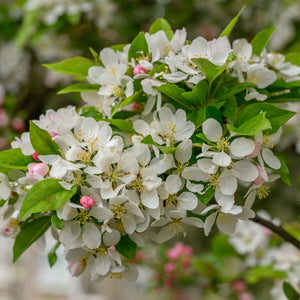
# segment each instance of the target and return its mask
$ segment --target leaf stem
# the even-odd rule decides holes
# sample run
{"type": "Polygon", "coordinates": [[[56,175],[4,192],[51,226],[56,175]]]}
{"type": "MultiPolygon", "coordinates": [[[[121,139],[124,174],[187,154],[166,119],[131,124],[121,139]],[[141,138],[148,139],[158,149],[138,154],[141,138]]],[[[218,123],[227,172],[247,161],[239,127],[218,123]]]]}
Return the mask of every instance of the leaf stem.
{"type": "Polygon", "coordinates": [[[280,225],[276,225],[272,223],[272,222],[261,217],[257,215],[254,218],[250,219],[250,220],[266,227],[278,235],[285,240],[289,242],[299,249],[300,249],[300,241],[293,236],[289,233],[280,225]]]}

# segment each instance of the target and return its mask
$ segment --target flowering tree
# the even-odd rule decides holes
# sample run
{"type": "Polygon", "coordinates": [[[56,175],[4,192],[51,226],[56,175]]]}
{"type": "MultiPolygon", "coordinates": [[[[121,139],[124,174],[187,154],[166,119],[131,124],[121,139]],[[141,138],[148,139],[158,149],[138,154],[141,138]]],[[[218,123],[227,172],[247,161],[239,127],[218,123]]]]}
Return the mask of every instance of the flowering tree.
{"type": "Polygon", "coordinates": [[[30,122],[30,130],[12,142],[12,149],[0,153],[2,234],[14,237],[13,258],[15,262],[29,246],[43,237],[49,229],[57,241],[49,255],[50,266],[56,262],[56,249],[61,245],[65,250],[65,258],[69,262],[68,269],[72,275],[79,276],[88,268],[93,280],[99,281],[107,276],[126,277],[134,281],[138,272],[129,260],[135,258],[137,247],[142,247],[148,238],[162,244],[179,234],[186,235],[187,225],[203,228],[207,236],[215,224],[223,234],[234,234],[239,220],[249,220],[265,225],[298,248],[300,242],[281,227],[255,214],[251,207],[257,198],[262,199],[269,195],[268,183],[281,178],[286,184],[290,184],[288,166],[271,151],[280,138],[282,125],[296,113],[277,107],[277,103],[299,100],[299,68],[281,54],[269,53],[264,49],[275,28],[267,29],[257,34],[250,44],[246,39],[235,40],[231,45],[228,38],[239,16],[231,21],[218,38],[211,41],[198,37],[190,43],[186,41],[186,29],[173,31],[166,20],[160,19],[154,22],[148,33],[140,32],[130,44],[104,48],[99,54],[91,48],[94,61],[79,56],[44,66],[49,69],[73,76],[79,82],[63,89],[59,93],[79,92],[86,105],[78,109],[68,106],[57,111],[49,110],[37,120],[30,122]],[[237,191],[245,196],[236,197],[237,191]]]}

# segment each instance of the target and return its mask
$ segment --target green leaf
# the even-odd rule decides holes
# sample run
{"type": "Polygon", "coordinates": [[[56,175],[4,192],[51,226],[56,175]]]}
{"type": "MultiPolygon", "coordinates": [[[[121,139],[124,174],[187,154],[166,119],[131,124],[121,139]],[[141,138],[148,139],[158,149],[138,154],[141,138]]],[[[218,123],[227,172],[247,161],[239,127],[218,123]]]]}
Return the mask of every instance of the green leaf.
{"type": "Polygon", "coordinates": [[[42,129],[30,120],[30,140],[33,147],[36,152],[40,155],[60,154],[59,153],[59,146],[53,141],[51,136],[50,135],[47,131],[42,129]]]}
{"type": "Polygon", "coordinates": [[[27,169],[28,164],[31,163],[35,162],[32,157],[33,156],[25,156],[22,152],[20,148],[16,148],[14,149],[6,150],[0,152],[0,166],[4,168],[13,169],[18,169],[26,171],[27,169]]]}
{"type": "Polygon", "coordinates": [[[162,30],[165,32],[167,37],[169,41],[171,40],[174,34],[174,33],[170,25],[164,18],[159,18],[161,19],[157,19],[151,26],[149,32],[151,34],[153,34],[161,30],[162,30]]]}
{"type": "Polygon", "coordinates": [[[230,238],[226,235],[220,234],[218,234],[214,236],[211,242],[211,247],[213,254],[217,256],[218,257],[224,258],[229,256],[236,255],[236,252],[232,245],[228,242],[228,238],[230,238]]]}
{"type": "Polygon", "coordinates": [[[271,265],[267,265],[269,266],[258,266],[251,269],[247,272],[246,279],[247,283],[251,284],[255,284],[263,279],[282,279],[286,277],[286,273],[284,271],[278,270],[273,269],[273,266],[271,265]]]}
{"type": "Polygon", "coordinates": [[[49,250],[48,257],[48,261],[51,268],[53,267],[57,260],[56,250],[57,250],[61,243],[59,242],[58,241],[50,251],[49,250]]]}
{"type": "Polygon", "coordinates": [[[0,207],[2,207],[6,202],[6,200],[2,199],[0,201],[0,207]]]}
{"type": "Polygon", "coordinates": [[[208,60],[204,58],[194,58],[196,59],[192,59],[192,62],[196,64],[196,65],[199,69],[207,78],[209,82],[213,82],[216,78],[222,74],[226,67],[224,66],[217,66],[212,63],[208,60]]]}
{"type": "Polygon", "coordinates": [[[155,67],[148,72],[149,77],[150,76],[152,76],[156,73],[160,73],[166,70],[166,67],[168,67],[167,64],[162,64],[158,65],[157,67],[155,67]]]}
{"type": "Polygon", "coordinates": [[[62,73],[73,76],[80,76],[78,77],[84,76],[84,77],[88,76],[88,69],[96,64],[92,61],[86,58],[77,56],[77,57],[70,58],[56,63],[47,64],[43,64],[43,66],[49,69],[62,73]]]}
{"type": "Polygon", "coordinates": [[[250,118],[237,127],[232,126],[229,124],[227,124],[228,129],[232,132],[242,135],[247,135],[251,136],[255,135],[260,132],[267,129],[271,129],[271,125],[269,121],[265,116],[267,112],[264,112],[259,114],[254,117],[250,118]]]}
{"type": "Polygon", "coordinates": [[[57,93],[58,95],[61,94],[66,94],[72,92],[80,92],[94,90],[98,91],[101,86],[96,84],[78,83],[79,84],[74,84],[67,87],[61,90],[57,93]]]}
{"type": "Polygon", "coordinates": [[[142,101],[146,99],[146,96],[145,96],[143,91],[137,91],[139,92],[135,92],[134,94],[127,98],[119,102],[112,107],[111,113],[111,117],[113,117],[120,109],[120,108],[130,104],[133,102],[138,102],[142,100],[142,101]]]}
{"type": "Polygon", "coordinates": [[[235,122],[236,118],[237,108],[237,104],[236,99],[234,95],[230,95],[232,96],[228,96],[224,105],[225,111],[224,109],[223,115],[229,120],[233,122],[235,122]]]}
{"type": "Polygon", "coordinates": [[[29,215],[33,213],[39,213],[45,211],[52,210],[56,210],[63,206],[77,191],[77,185],[73,186],[71,190],[65,190],[59,183],[60,179],[45,179],[35,184],[27,193],[22,203],[20,210],[20,219],[23,219],[29,215]]]}
{"type": "Polygon", "coordinates": [[[219,100],[226,99],[231,96],[241,92],[247,89],[252,88],[257,86],[256,84],[248,82],[242,82],[244,83],[240,83],[229,86],[225,86],[228,88],[228,92],[225,92],[225,93],[222,91],[217,91],[216,98],[217,99],[219,100]]]}
{"type": "Polygon", "coordinates": [[[265,48],[275,29],[274,27],[271,27],[260,32],[254,37],[251,43],[252,45],[252,51],[253,55],[255,55],[259,56],[264,48],[265,48]]]}
{"type": "Polygon", "coordinates": [[[249,119],[257,115],[261,112],[265,112],[266,113],[266,117],[269,121],[272,127],[272,132],[276,132],[281,126],[296,114],[295,112],[283,109],[280,108],[272,104],[266,103],[255,103],[253,104],[247,105],[240,113],[236,121],[235,125],[238,126],[249,119]]]}
{"type": "Polygon", "coordinates": [[[83,105],[82,110],[81,116],[87,117],[91,117],[95,119],[97,121],[103,120],[103,116],[102,115],[95,107],[91,106],[84,106],[83,105]]]}
{"type": "Polygon", "coordinates": [[[39,21],[38,19],[40,15],[40,10],[36,9],[34,10],[28,11],[24,16],[21,26],[15,37],[15,40],[17,47],[22,48],[24,47],[30,38],[31,37],[36,33],[37,27],[38,25],[39,27],[39,21]]]}
{"type": "Polygon", "coordinates": [[[176,148],[177,147],[172,147],[162,146],[158,144],[155,142],[154,141],[151,135],[150,135],[146,136],[146,137],[142,139],[141,143],[147,144],[148,145],[152,145],[156,147],[164,153],[168,154],[171,153],[173,154],[175,152],[176,148]]]}
{"type": "Polygon", "coordinates": [[[50,216],[44,216],[42,217],[34,220],[30,222],[26,223],[21,227],[20,231],[16,237],[15,242],[13,248],[13,262],[16,262],[23,252],[27,249],[45,233],[50,226],[51,224],[50,216]]]}
{"type": "Polygon", "coordinates": [[[89,50],[94,58],[96,62],[101,63],[101,59],[98,53],[91,47],[89,47],[89,50]]]}
{"type": "Polygon", "coordinates": [[[197,106],[202,106],[204,105],[208,95],[208,82],[204,80],[202,80],[194,86],[193,90],[190,92],[183,92],[182,95],[190,104],[197,106]]]}
{"type": "Polygon", "coordinates": [[[108,122],[114,126],[120,129],[121,131],[132,134],[134,131],[132,122],[124,120],[118,119],[105,119],[106,122],[108,122]]]}
{"type": "Polygon", "coordinates": [[[136,255],[137,247],[136,243],[131,240],[128,235],[124,235],[126,236],[122,236],[119,242],[115,247],[118,252],[125,257],[129,259],[134,259],[136,255]]]}
{"type": "Polygon", "coordinates": [[[216,120],[220,123],[221,126],[223,126],[223,125],[222,115],[219,109],[214,106],[210,106],[212,105],[208,106],[207,107],[205,113],[206,119],[212,118],[216,120]]]}
{"type": "Polygon", "coordinates": [[[206,204],[211,200],[214,195],[215,191],[215,189],[212,185],[203,195],[196,194],[199,201],[200,200],[202,203],[206,204]]]}
{"type": "Polygon", "coordinates": [[[285,55],[286,61],[289,62],[294,65],[300,66],[300,52],[291,52],[293,53],[289,53],[285,55]]]}
{"type": "Polygon", "coordinates": [[[149,53],[148,46],[145,36],[143,32],[140,32],[134,39],[132,42],[128,52],[128,61],[131,62],[131,58],[135,58],[133,59],[140,58],[142,54],[143,55],[145,56],[149,53]]]}
{"type": "Polygon", "coordinates": [[[281,162],[281,166],[280,169],[277,170],[273,169],[281,178],[284,183],[290,186],[291,186],[290,175],[290,173],[288,167],[285,162],[281,157],[276,156],[280,161],[281,162]]]}
{"type": "Polygon", "coordinates": [[[290,283],[286,282],[284,282],[283,285],[283,290],[286,296],[289,300],[299,300],[300,298],[300,294],[298,294],[298,293],[293,287],[290,283]]]}
{"type": "Polygon", "coordinates": [[[243,11],[245,9],[246,5],[244,5],[237,15],[233,18],[230,22],[222,32],[220,35],[220,37],[226,36],[229,37],[233,29],[239,18],[239,17],[243,11]]]}
{"type": "Polygon", "coordinates": [[[178,87],[177,85],[173,84],[167,84],[163,85],[160,85],[162,86],[155,88],[163,94],[167,96],[178,103],[183,107],[189,110],[191,109],[186,100],[182,95],[182,93],[187,92],[183,89],[178,87]]]}
{"type": "Polygon", "coordinates": [[[126,45],[127,44],[116,44],[118,45],[113,45],[108,48],[110,48],[114,50],[115,52],[118,51],[123,52],[124,48],[126,45]]]}
{"type": "Polygon", "coordinates": [[[221,107],[225,102],[218,102],[211,105],[203,107],[201,107],[198,109],[194,110],[189,114],[187,115],[187,119],[191,121],[195,124],[195,129],[199,128],[206,119],[206,111],[208,107],[212,106],[217,108],[217,109],[221,107]]]}
{"type": "Polygon", "coordinates": [[[201,257],[199,257],[193,260],[193,266],[199,274],[200,272],[201,276],[203,276],[207,277],[211,279],[214,279],[219,277],[219,273],[217,268],[211,263],[213,262],[208,261],[201,257]]]}
{"type": "Polygon", "coordinates": [[[64,227],[64,220],[58,218],[56,211],[53,211],[51,217],[51,222],[54,227],[60,230],[62,230],[64,227]]]}

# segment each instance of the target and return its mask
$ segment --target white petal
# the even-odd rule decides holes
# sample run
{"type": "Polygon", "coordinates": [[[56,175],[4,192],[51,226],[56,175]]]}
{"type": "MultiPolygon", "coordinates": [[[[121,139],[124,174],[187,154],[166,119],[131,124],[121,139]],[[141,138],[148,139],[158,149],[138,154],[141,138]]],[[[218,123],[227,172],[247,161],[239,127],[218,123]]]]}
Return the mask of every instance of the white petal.
{"type": "Polygon", "coordinates": [[[198,218],[194,217],[187,217],[182,219],[182,223],[188,224],[194,226],[198,228],[203,228],[204,226],[204,224],[202,220],[198,218]]]}
{"type": "Polygon", "coordinates": [[[126,232],[126,233],[131,234],[135,231],[136,227],[136,223],[132,215],[128,214],[123,218],[124,226],[124,228],[126,232]]]}
{"type": "Polygon", "coordinates": [[[176,233],[173,229],[168,226],[167,227],[163,227],[158,234],[158,235],[157,239],[158,243],[162,243],[167,241],[174,237],[176,233]]]}
{"type": "Polygon", "coordinates": [[[221,175],[220,178],[220,188],[222,193],[226,195],[232,195],[236,192],[237,186],[237,179],[229,174],[224,176],[221,175]]]}
{"type": "Polygon", "coordinates": [[[217,141],[222,137],[223,133],[222,128],[219,122],[212,118],[208,118],[202,125],[202,129],[204,134],[208,140],[216,142],[217,141]]]}
{"type": "Polygon", "coordinates": [[[186,167],[182,174],[182,177],[189,180],[199,181],[203,181],[207,180],[208,177],[200,168],[196,167],[186,167]]]}
{"type": "Polygon", "coordinates": [[[191,157],[192,153],[192,141],[190,140],[186,140],[182,142],[181,142],[178,146],[175,152],[175,156],[176,160],[180,163],[184,163],[188,161],[191,157]]]}
{"type": "Polygon", "coordinates": [[[156,190],[149,191],[145,190],[141,192],[141,200],[144,206],[148,207],[149,208],[154,209],[158,207],[159,205],[159,199],[156,190]]]}
{"type": "Polygon", "coordinates": [[[237,177],[241,180],[247,182],[251,182],[255,180],[258,177],[259,173],[255,165],[248,161],[242,160],[237,162],[233,165],[233,169],[237,171],[238,173],[237,177]]]}
{"type": "Polygon", "coordinates": [[[263,148],[262,152],[262,156],[264,160],[267,164],[269,166],[274,169],[280,169],[281,165],[281,164],[280,160],[276,157],[270,149],[264,148],[263,148]]]}
{"type": "Polygon", "coordinates": [[[106,246],[110,246],[115,245],[119,242],[121,237],[119,231],[113,229],[111,233],[109,232],[105,232],[103,236],[103,242],[106,246]]]}
{"type": "Polygon", "coordinates": [[[223,208],[227,210],[232,208],[232,207],[234,203],[234,195],[226,195],[221,192],[220,189],[217,189],[214,196],[218,204],[223,208]]]}
{"type": "Polygon", "coordinates": [[[219,167],[219,166],[215,164],[212,160],[207,158],[204,158],[197,161],[197,164],[202,171],[206,173],[213,174],[215,174],[217,171],[219,167]]]}
{"type": "Polygon", "coordinates": [[[179,175],[169,175],[166,180],[165,187],[169,194],[176,194],[180,189],[182,185],[182,182],[179,175]]]}
{"type": "Polygon", "coordinates": [[[181,207],[187,210],[192,210],[196,208],[198,203],[198,199],[193,193],[187,192],[183,192],[177,197],[175,198],[181,201],[180,202],[179,204],[180,206],[181,207]]]}
{"type": "Polygon", "coordinates": [[[86,246],[91,249],[94,249],[99,247],[101,243],[101,234],[99,230],[95,224],[91,223],[88,223],[84,225],[85,227],[82,234],[82,238],[85,246],[86,246]]]}
{"type": "Polygon", "coordinates": [[[231,163],[231,157],[227,154],[224,152],[216,152],[213,156],[212,162],[219,166],[224,167],[229,166],[231,163]]]}
{"type": "Polygon", "coordinates": [[[220,231],[225,234],[233,234],[235,230],[237,221],[237,218],[231,215],[222,214],[218,216],[217,219],[216,223],[220,231]]]}
{"type": "Polygon", "coordinates": [[[107,274],[109,272],[111,265],[111,260],[109,256],[107,255],[102,255],[97,258],[96,263],[97,268],[96,269],[98,274],[103,276],[107,274]]]}
{"type": "Polygon", "coordinates": [[[211,230],[212,227],[215,221],[217,214],[217,212],[215,212],[213,213],[206,218],[204,225],[204,232],[206,236],[208,235],[211,230]]]}
{"type": "Polygon", "coordinates": [[[232,141],[228,148],[233,155],[237,157],[244,157],[251,154],[254,150],[255,148],[255,144],[253,140],[242,137],[241,138],[237,138],[232,141]]]}

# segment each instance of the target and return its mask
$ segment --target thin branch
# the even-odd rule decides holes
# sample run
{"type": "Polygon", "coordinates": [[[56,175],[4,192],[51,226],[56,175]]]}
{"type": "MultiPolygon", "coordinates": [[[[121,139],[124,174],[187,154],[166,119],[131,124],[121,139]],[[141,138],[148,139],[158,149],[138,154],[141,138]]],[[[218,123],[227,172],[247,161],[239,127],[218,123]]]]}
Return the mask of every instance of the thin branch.
{"type": "Polygon", "coordinates": [[[283,227],[279,225],[279,226],[274,224],[270,221],[264,219],[257,215],[254,218],[250,219],[250,220],[266,227],[271,230],[285,240],[291,243],[296,247],[299,249],[300,249],[300,241],[286,231],[283,227]]]}

